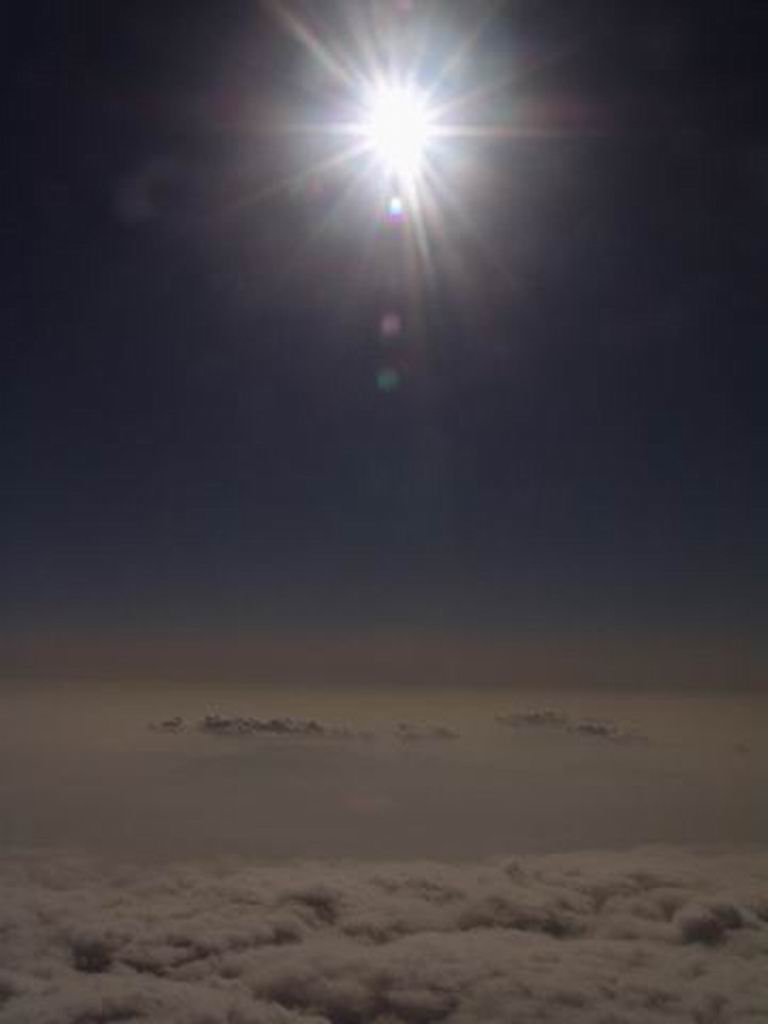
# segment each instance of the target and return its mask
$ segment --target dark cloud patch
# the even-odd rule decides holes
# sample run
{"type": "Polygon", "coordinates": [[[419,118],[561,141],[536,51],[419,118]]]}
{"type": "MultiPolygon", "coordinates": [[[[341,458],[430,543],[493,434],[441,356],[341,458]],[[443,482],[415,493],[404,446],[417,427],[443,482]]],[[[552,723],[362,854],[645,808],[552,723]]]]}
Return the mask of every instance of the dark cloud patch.
{"type": "MultiPolygon", "coordinates": [[[[314,720],[298,720],[290,718],[274,718],[265,720],[252,717],[233,716],[229,717],[216,714],[206,716],[198,722],[198,728],[201,732],[221,736],[240,736],[264,734],[283,736],[320,737],[328,735],[329,729],[314,720]]],[[[333,730],[345,735],[347,730],[333,730]]]]}
{"type": "Polygon", "coordinates": [[[156,722],[149,723],[148,727],[151,731],[169,734],[175,734],[185,731],[187,727],[186,723],[181,716],[174,716],[174,717],[156,722]]]}
{"type": "MultiPolygon", "coordinates": [[[[210,714],[200,719],[195,726],[190,726],[180,715],[148,724],[150,731],[168,734],[178,734],[193,728],[202,733],[215,736],[228,737],[271,736],[306,739],[369,740],[377,735],[371,731],[354,730],[346,726],[333,726],[321,723],[314,719],[299,719],[288,717],[277,717],[262,719],[250,716],[210,714]]],[[[400,722],[394,727],[393,734],[398,741],[409,743],[456,740],[460,738],[459,733],[443,725],[428,725],[400,722]]]]}
{"type": "MultiPolygon", "coordinates": [[[[241,737],[265,735],[291,738],[314,739],[319,738],[342,739],[363,739],[370,738],[370,733],[354,731],[346,727],[329,726],[312,719],[305,720],[288,717],[278,717],[267,719],[261,719],[250,716],[210,714],[200,719],[196,724],[197,731],[210,735],[225,737],[241,737]]],[[[157,722],[150,722],[148,728],[152,731],[169,734],[175,734],[187,731],[191,727],[180,715],[157,722]]]]}
{"type": "Polygon", "coordinates": [[[527,727],[556,729],[565,728],[569,722],[569,716],[553,709],[545,708],[525,711],[496,716],[496,721],[500,724],[513,727],[527,727]]]}
{"type": "Polygon", "coordinates": [[[768,1011],[768,852],[705,853],[658,847],[620,853],[578,853],[459,865],[432,862],[251,864],[244,863],[173,864],[155,868],[105,867],[60,856],[6,858],[0,865],[0,1014],[3,1024],[76,1024],[122,1020],[204,1024],[495,1024],[516,1019],[571,1022],[754,1024],[768,1011]]]}
{"type": "Polygon", "coordinates": [[[551,732],[561,732],[608,740],[619,743],[638,742],[647,742],[647,737],[632,726],[605,719],[588,718],[574,719],[567,714],[554,709],[544,708],[498,715],[495,720],[499,724],[506,727],[523,729],[528,728],[551,732]]]}
{"type": "Polygon", "coordinates": [[[459,733],[445,726],[423,726],[405,722],[400,722],[395,729],[395,735],[398,740],[405,742],[443,741],[459,739],[459,733]]]}
{"type": "Polygon", "coordinates": [[[576,721],[568,725],[568,731],[576,734],[609,740],[620,743],[637,742],[647,742],[648,738],[633,727],[610,721],[589,718],[576,721]]]}

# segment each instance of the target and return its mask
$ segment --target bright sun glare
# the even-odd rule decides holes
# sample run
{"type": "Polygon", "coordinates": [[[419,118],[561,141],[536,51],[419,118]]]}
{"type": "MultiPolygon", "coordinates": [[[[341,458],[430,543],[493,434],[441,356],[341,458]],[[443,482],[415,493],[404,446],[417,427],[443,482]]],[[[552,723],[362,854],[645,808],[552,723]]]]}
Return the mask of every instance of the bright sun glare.
{"type": "Polygon", "coordinates": [[[419,176],[431,132],[431,118],[426,96],[416,88],[404,85],[383,85],[373,90],[369,99],[364,127],[364,134],[372,150],[390,172],[401,181],[412,181],[419,176]]]}

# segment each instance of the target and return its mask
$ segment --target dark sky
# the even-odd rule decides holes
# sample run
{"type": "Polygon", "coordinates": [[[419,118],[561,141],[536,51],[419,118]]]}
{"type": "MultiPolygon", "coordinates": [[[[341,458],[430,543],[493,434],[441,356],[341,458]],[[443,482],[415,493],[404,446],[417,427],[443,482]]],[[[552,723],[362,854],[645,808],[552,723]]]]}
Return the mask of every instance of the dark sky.
{"type": "MultiPolygon", "coordinates": [[[[431,265],[416,276],[404,274],[403,228],[386,223],[373,179],[351,188],[356,166],[306,174],[340,147],[338,137],[315,130],[354,101],[262,3],[235,0],[115,3],[40,1],[9,6],[3,220],[0,598],[4,639],[41,630],[327,626],[364,629],[382,623],[446,629],[629,630],[735,635],[757,653],[766,589],[766,331],[768,324],[768,149],[764,52],[768,14],[760,4],[581,2],[419,3],[397,15],[377,4],[409,46],[428,27],[424,75],[478,31],[445,85],[465,121],[497,128],[499,135],[443,141],[442,197],[427,227],[431,265]],[[405,335],[385,346],[378,333],[381,315],[392,310],[404,315],[405,335]],[[382,369],[400,374],[395,391],[381,388],[382,369]]],[[[292,4],[336,51],[353,53],[343,3],[292,4]]]]}

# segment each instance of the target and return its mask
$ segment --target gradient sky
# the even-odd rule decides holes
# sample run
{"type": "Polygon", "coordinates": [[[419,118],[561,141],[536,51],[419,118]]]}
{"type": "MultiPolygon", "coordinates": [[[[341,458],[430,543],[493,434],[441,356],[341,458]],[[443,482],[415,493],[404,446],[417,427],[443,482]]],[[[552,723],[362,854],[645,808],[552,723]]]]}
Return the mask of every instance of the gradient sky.
{"type": "MultiPolygon", "coordinates": [[[[397,276],[402,255],[373,180],[352,195],[350,169],[304,173],[333,154],[339,141],[314,129],[344,102],[339,87],[266,3],[225,0],[109,5],[83,1],[16,5],[6,25],[14,52],[5,138],[10,167],[3,222],[0,652],[5,674],[50,673],[68,650],[67,673],[83,672],[95,643],[104,669],[140,639],[147,673],[154,657],[187,670],[253,630],[273,649],[281,638],[319,631],[365,646],[377,628],[418,632],[429,650],[478,651],[478,636],[538,646],[556,667],[601,643],[643,683],[639,646],[707,668],[722,684],[759,683],[766,658],[760,637],[766,593],[766,375],[768,168],[763,41],[768,15],[758,4],[576,2],[377,4],[408,45],[429,26],[425,71],[473,37],[448,82],[468,119],[497,127],[499,137],[462,138],[446,158],[445,201],[430,233],[434,264],[404,298],[397,276]],[[403,314],[408,328],[397,344],[383,345],[378,325],[390,310],[403,314]],[[381,388],[381,371],[395,367],[401,380],[393,392],[381,388]],[[185,655],[172,645],[194,635],[185,655]]],[[[287,4],[336,49],[346,47],[344,4],[287,4]]]]}

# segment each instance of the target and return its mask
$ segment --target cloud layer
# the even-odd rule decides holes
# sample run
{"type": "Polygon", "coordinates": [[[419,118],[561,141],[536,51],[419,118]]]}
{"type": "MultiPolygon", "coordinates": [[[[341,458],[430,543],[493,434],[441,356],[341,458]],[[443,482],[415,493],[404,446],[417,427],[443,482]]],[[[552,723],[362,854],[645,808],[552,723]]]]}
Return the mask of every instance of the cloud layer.
{"type": "MultiPolygon", "coordinates": [[[[193,728],[208,735],[235,737],[272,735],[287,738],[373,739],[375,734],[371,731],[359,732],[345,726],[331,726],[312,719],[298,719],[287,716],[262,719],[253,716],[206,714],[193,727],[180,716],[149,723],[148,727],[151,731],[169,734],[181,733],[193,728]]],[[[549,733],[558,732],[597,738],[617,742],[648,741],[636,728],[602,718],[573,718],[564,712],[549,707],[496,715],[495,720],[497,724],[514,729],[531,729],[549,733]]],[[[398,722],[391,735],[403,742],[457,740],[461,736],[456,730],[440,725],[398,722]]]]}
{"type": "Polygon", "coordinates": [[[768,853],[760,852],[709,854],[670,848],[648,848],[624,853],[566,854],[462,865],[420,862],[263,865],[243,863],[180,864],[153,868],[108,868],[64,857],[5,858],[0,867],[0,1019],[6,1024],[93,1024],[120,1020],[198,1024],[431,1024],[488,1024],[535,1021],[611,1024],[686,1022],[693,1024],[754,1024],[768,1017],[768,853]]]}

